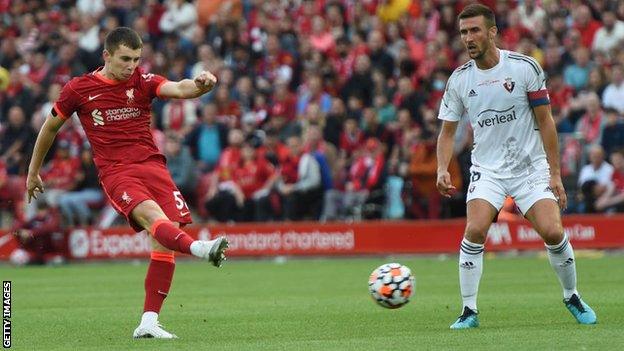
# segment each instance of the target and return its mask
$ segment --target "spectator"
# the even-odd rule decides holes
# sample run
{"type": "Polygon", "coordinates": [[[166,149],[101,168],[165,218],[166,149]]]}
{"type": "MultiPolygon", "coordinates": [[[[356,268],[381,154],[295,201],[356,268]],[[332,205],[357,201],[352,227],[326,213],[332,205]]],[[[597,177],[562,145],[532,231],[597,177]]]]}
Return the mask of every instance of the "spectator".
{"type": "Polygon", "coordinates": [[[201,44],[197,49],[197,56],[199,60],[192,66],[191,71],[191,76],[196,76],[203,71],[207,70],[214,72],[218,71],[221,67],[222,62],[219,59],[215,54],[213,49],[210,45],[206,44],[201,44]]]}
{"type": "Polygon", "coordinates": [[[579,132],[582,137],[584,142],[587,144],[599,143],[604,122],[603,119],[603,113],[598,96],[592,92],[585,97],[585,113],[577,123],[577,132],[579,132]]]}
{"type": "Polygon", "coordinates": [[[6,128],[0,130],[0,161],[4,162],[7,172],[12,175],[24,174],[26,165],[30,151],[33,147],[35,134],[27,122],[24,111],[20,106],[13,106],[8,113],[8,122],[6,128]]]}
{"type": "Polygon", "coordinates": [[[364,134],[365,138],[374,138],[385,144],[384,152],[389,152],[394,145],[393,135],[385,126],[379,123],[379,118],[374,108],[367,107],[363,111],[361,122],[361,127],[364,134]]]}
{"type": "Polygon", "coordinates": [[[311,152],[305,152],[300,137],[296,136],[291,136],[287,141],[287,145],[290,151],[291,165],[296,165],[297,170],[296,174],[290,174],[285,177],[282,171],[282,180],[278,185],[278,191],[282,198],[282,205],[283,215],[285,220],[300,220],[305,218],[314,220],[319,219],[322,205],[322,190],[320,166],[311,152]]]}
{"type": "Polygon", "coordinates": [[[582,168],[579,175],[578,184],[581,189],[580,199],[583,205],[579,212],[592,213],[596,212],[596,208],[594,207],[595,201],[605,193],[609,184],[611,181],[614,170],[613,166],[606,162],[604,151],[600,145],[595,144],[590,147],[589,154],[589,163],[582,168]]]}
{"type": "Polygon", "coordinates": [[[160,19],[159,25],[161,32],[168,33],[175,32],[183,38],[187,40],[190,40],[193,34],[197,20],[197,13],[194,5],[184,0],[168,0],[166,3],[166,10],[160,19]]]}
{"type": "Polygon", "coordinates": [[[624,212],[624,193],[624,151],[620,149],[612,153],[610,158],[614,169],[611,179],[611,182],[607,185],[607,189],[605,191],[597,200],[595,206],[597,211],[602,211],[612,209],[618,212],[624,212]]]}
{"type": "Polygon", "coordinates": [[[195,173],[195,162],[191,155],[189,148],[183,144],[180,136],[175,133],[169,132],[165,146],[164,154],[167,159],[167,166],[174,182],[182,194],[185,199],[194,200],[194,191],[198,174],[195,173]]]}
{"type": "Polygon", "coordinates": [[[391,55],[386,51],[385,46],[385,42],[384,37],[382,32],[375,30],[368,33],[368,46],[370,51],[369,55],[371,64],[373,67],[377,67],[381,69],[384,74],[386,78],[391,77],[394,71],[394,61],[391,55]]]}
{"type": "Polygon", "coordinates": [[[365,104],[370,103],[373,95],[373,86],[374,86],[370,70],[371,62],[367,55],[360,55],[355,58],[354,72],[351,76],[345,83],[342,88],[340,93],[343,100],[347,100],[354,96],[359,98],[364,101],[365,104]]]}
{"type": "Polygon", "coordinates": [[[585,5],[580,5],[574,10],[573,14],[574,24],[574,28],[578,30],[581,34],[581,44],[586,48],[591,48],[592,44],[594,40],[594,36],[601,26],[599,22],[593,19],[591,13],[590,9],[585,5]]]}
{"type": "Polygon", "coordinates": [[[258,86],[270,86],[270,82],[279,81],[289,82],[292,78],[293,73],[294,59],[290,53],[282,49],[280,45],[279,38],[275,35],[268,35],[266,41],[266,46],[265,53],[257,60],[255,72],[257,79],[262,79],[263,81],[257,81],[258,86]]]}
{"type": "Polygon", "coordinates": [[[530,31],[525,27],[521,21],[521,17],[517,9],[507,12],[507,25],[501,32],[501,40],[504,47],[510,50],[515,50],[522,38],[530,36],[530,31]]]}
{"type": "Polygon", "coordinates": [[[602,140],[601,144],[606,154],[610,154],[616,150],[624,147],[624,121],[622,118],[620,113],[615,109],[607,108],[605,111],[606,122],[602,134],[602,140]]]}
{"type": "Polygon", "coordinates": [[[407,77],[401,77],[398,81],[398,89],[393,98],[393,103],[397,109],[408,109],[415,122],[422,126],[423,124],[422,115],[420,109],[425,104],[426,99],[423,93],[415,90],[412,81],[407,77]]]}
{"type": "Polygon", "coordinates": [[[317,51],[326,54],[333,52],[335,46],[335,42],[334,37],[327,29],[325,21],[323,17],[316,15],[312,20],[312,32],[310,36],[310,42],[313,48],[317,51]]]}
{"type": "Polygon", "coordinates": [[[538,1],[532,0],[525,0],[518,5],[517,9],[521,24],[526,28],[535,28],[543,26],[545,22],[547,14],[544,10],[538,3],[538,1]]]}
{"type": "Polygon", "coordinates": [[[330,111],[332,100],[330,95],[324,91],[323,84],[323,80],[321,76],[314,74],[307,79],[306,87],[302,91],[297,102],[297,115],[301,116],[305,114],[310,104],[314,103],[318,105],[322,113],[325,114],[330,111]]]}
{"type": "Polygon", "coordinates": [[[64,262],[66,259],[66,251],[64,248],[64,234],[60,224],[60,219],[57,211],[52,208],[44,201],[39,201],[37,207],[36,214],[29,220],[25,223],[17,225],[13,230],[20,247],[11,254],[11,261],[16,264],[20,265],[27,264],[55,264],[64,262]]]}
{"type": "Polygon", "coordinates": [[[241,160],[234,172],[235,187],[233,187],[237,204],[240,210],[239,221],[266,221],[274,218],[270,195],[273,188],[278,178],[278,174],[272,164],[263,157],[259,157],[257,151],[250,142],[244,142],[241,151],[241,160]]]}
{"type": "MultiPolygon", "coordinates": [[[[62,45],[59,50],[58,55],[58,61],[53,69],[54,76],[53,80],[62,85],[66,84],[73,76],[83,74],[89,71],[94,70],[103,65],[101,54],[103,47],[103,35],[104,31],[98,27],[98,38],[96,42],[99,46],[92,51],[88,51],[83,48],[79,48],[76,44],[70,43],[62,45]]],[[[83,46],[89,49],[93,49],[93,45],[83,46]]],[[[81,38],[85,41],[89,38],[81,38]]]]}
{"type": "MultiPolygon", "coordinates": [[[[413,199],[411,208],[412,214],[415,218],[419,218],[436,219],[441,218],[442,210],[442,197],[438,191],[436,186],[437,172],[437,166],[435,141],[436,133],[430,133],[428,138],[422,142],[416,144],[412,150],[409,168],[409,173],[412,183],[413,190],[411,195],[413,199]]],[[[457,160],[454,156],[449,165],[449,171],[457,189],[463,189],[462,178],[457,160]]]]}
{"type": "Polygon", "coordinates": [[[229,212],[219,205],[223,200],[232,205],[232,196],[231,187],[234,171],[240,161],[241,153],[241,147],[244,141],[244,135],[240,129],[231,129],[228,134],[228,146],[221,152],[217,166],[212,172],[204,175],[200,181],[202,183],[198,192],[199,201],[208,212],[203,215],[211,215],[221,222],[233,221],[236,218],[229,212]]]}
{"type": "Polygon", "coordinates": [[[606,88],[608,83],[607,78],[604,67],[600,66],[594,66],[590,71],[588,83],[585,89],[586,92],[591,92],[596,93],[597,97],[602,97],[606,88]]]}
{"type": "Polygon", "coordinates": [[[602,13],[602,19],[603,25],[596,33],[593,40],[592,49],[595,51],[600,51],[608,54],[613,49],[618,47],[624,38],[624,22],[618,19],[614,12],[609,10],[602,13]]]}
{"type": "Polygon", "coordinates": [[[343,127],[343,131],[340,136],[340,141],[339,146],[341,157],[345,158],[350,159],[352,155],[355,151],[360,149],[364,143],[365,139],[364,133],[360,129],[358,125],[358,121],[353,118],[347,118],[344,122],[343,127]]]}
{"type": "MultiPolygon", "coordinates": [[[[22,222],[25,220],[24,211],[24,198],[23,194],[25,190],[25,181],[24,177],[13,175],[9,175],[4,162],[0,159],[0,210],[8,210],[12,214],[12,218],[17,222],[22,222]]],[[[4,225],[0,220],[0,226],[4,225]]]]}
{"type": "Polygon", "coordinates": [[[213,103],[209,103],[203,106],[201,122],[192,129],[186,137],[185,144],[190,147],[191,153],[194,159],[198,161],[197,166],[201,173],[205,173],[214,169],[218,162],[222,151],[227,145],[228,134],[227,127],[221,123],[217,122],[217,106],[213,103]]]}
{"type": "Polygon", "coordinates": [[[569,85],[565,83],[561,74],[556,73],[549,77],[548,83],[548,87],[551,105],[552,109],[556,109],[561,112],[566,116],[570,107],[570,100],[574,94],[574,89],[569,85]]]}
{"type": "Polygon", "coordinates": [[[198,120],[196,111],[197,109],[197,101],[186,99],[170,99],[164,106],[162,112],[162,125],[165,130],[171,131],[176,133],[180,136],[184,136],[188,133],[198,120]]]}
{"type": "Polygon", "coordinates": [[[288,121],[293,121],[296,117],[296,107],[297,101],[296,96],[289,91],[287,82],[282,80],[278,80],[275,85],[275,89],[272,96],[272,102],[271,115],[284,115],[288,121]]]}
{"type": "Polygon", "coordinates": [[[340,140],[340,136],[342,132],[343,128],[343,121],[347,118],[346,113],[346,109],[343,101],[339,98],[336,97],[332,99],[332,104],[331,108],[329,112],[325,118],[325,125],[323,131],[323,139],[332,144],[336,147],[339,147],[340,140]]]}
{"type": "Polygon", "coordinates": [[[590,61],[590,53],[588,49],[584,47],[579,47],[574,52],[574,64],[567,66],[564,70],[564,76],[565,82],[574,88],[579,91],[587,86],[590,72],[593,66],[590,61]]]}
{"type": "Polygon", "coordinates": [[[45,193],[43,193],[34,201],[27,205],[26,218],[29,219],[35,214],[38,202],[44,201],[50,206],[56,208],[59,203],[60,196],[70,191],[75,190],[79,182],[80,160],[78,157],[72,157],[70,151],[70,143],[66,140],[59,140],[54,157],[43,169],[41,173],[41,177],[46,185],[45,193]]]}
{"type": "Polygon", "coordinates": [[[77,225],[82,227],[94,224],[95,220],[90,207],[101,207],[104,197],[98,181],[98,175],[97,170],[93,161],[91,151],[89,147],[84,147],[81,153],[80,162],[81,160],[80,170],[76,178],[77,184],[76,188],[61,194],[58,200],[59,207],[65,219],[65,223],[70,226],[77,225]]]}
{"type": "Polygon", "coordinates": [[[602,105],[606,108],[613,108],[617,110],[620,114],[624,113],[624,72],[623,68],[621,64],[617,64],[612,66],[610,75],[611,79],[611,83],[604,89],[602,96],[602,105]]]}
{"type": "MultiPolygon", "coordinates": [[[[324,204],[324,208],[322,218],[328,221],[349,218],[359,220],[364,216],[369,217],[373,211],[368,211],[365,213],[364,205],[368,202],[372,205],[382,206],[385,198],[382,188],[385,181],[385,162],[380,142],[374,138],[370,138],[366,140],[365,147],[355,160],[349,170],[348,177],[344,191],[336,189],[328,191],[325,197],[324,204]]],[[[377,208],[378,217],[381,217],[381,208],[377,208]]]]}
{"type": "Polygon", "coordinates": [[[240,125],[242,114],[240,107],[237,101],[231,99],[228,85],[218,85],[214,94],[214,102],[217,108],[216,115],[217,121],[225,125],[229,128],[238,128],[240,125]]]}
{"type": "Polygon", "coordinates": [[[386,95],[382,93],[379,93],[374,96],[373,103],[376,112],[379,117],[380,124],[387,126],[393,122],[397,121],[397,115],[395,106],[390,103],[386,95]]]}

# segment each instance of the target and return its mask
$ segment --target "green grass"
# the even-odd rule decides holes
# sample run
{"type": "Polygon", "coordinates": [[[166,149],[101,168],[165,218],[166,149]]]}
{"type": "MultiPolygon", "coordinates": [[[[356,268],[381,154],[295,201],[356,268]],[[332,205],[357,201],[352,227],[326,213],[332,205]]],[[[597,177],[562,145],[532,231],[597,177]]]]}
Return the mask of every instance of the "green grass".
{"type": "Polygon", "coordinates": [[[146,339],[132,341],[131,336],[142,311],[145,263],[89,264],[58,267],[39,267],[15,268],[0,265],[0,278],[13,280],[13,349],[18,350],[307,350],[373,350],[485,349],[498,350],[525,349],[616,350],[624,346],[623,319],[624,256],[610,256],[601,258],[578,258],[580,288],[585,299],[598,312],[599,324],[595,326],[579,326],[561,303],[560,287],[547,261],[542,258],[499,258],[486,260],[479,301],[481,327],[476,330],[452,331],[447,328],[460,312],[456,261],[431,258],[401,258],[396,260],[411,267],[417,279],[416,295],[408,305],[398,310],[387,310],[375,305],[367,293],[367,278],[373,268],[392,259],[290,260],[283,264],[266,261],[229,261],[220,271],[203,262],[187,261],[178,263],[172,289],[161,313],[161,323],[181,338],[173,341],[146,339]]]}

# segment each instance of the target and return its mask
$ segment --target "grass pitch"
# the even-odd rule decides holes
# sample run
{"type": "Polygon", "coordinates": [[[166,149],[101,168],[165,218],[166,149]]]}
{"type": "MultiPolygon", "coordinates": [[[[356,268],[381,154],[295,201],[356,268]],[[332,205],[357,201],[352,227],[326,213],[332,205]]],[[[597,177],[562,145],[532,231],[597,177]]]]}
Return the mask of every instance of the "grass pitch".
{"type": "Polygon", "coordinates": [[[142,312],[145,263],[80,264],[57,267],[36,267],[18,268],[0,265],[0,278],[13,281],[13,349],[18,350],[359,350],[513,350],[517,349],[614,350],[624,346],[622,327],[624,320],[624,255],[598,258],[578,258],[579,286],[584,298],[597,312],[599,324],[594,326],[579,326],[562,304],[559,284],[546,259],[534,257],[486,259],[479,300],[481,327],[475,330],[453,331],[448,329],[460,312],[456,259],[441,260],[433,258],[293,260],[280,264],[269,261],[228,261],[222,269],[215,269],[207,263],[196,261],[178,261],[173,285],[160,317],[166,329],[178,335],[181,339],[170,341],[149,339],[133,340],[131,336],[142,312]],[[416,294],[409,304],[399,310],[387,310],[376,305],[367,293],[367,280],[371,271],[380,264],[395,261],[408,265],[416,276],[416,294]]]}

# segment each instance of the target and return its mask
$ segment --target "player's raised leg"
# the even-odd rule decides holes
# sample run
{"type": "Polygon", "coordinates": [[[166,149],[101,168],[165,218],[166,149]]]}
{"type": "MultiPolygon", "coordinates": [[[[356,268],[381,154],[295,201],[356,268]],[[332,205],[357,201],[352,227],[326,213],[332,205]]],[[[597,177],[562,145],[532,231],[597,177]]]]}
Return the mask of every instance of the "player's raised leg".
{"type": "Polygon", "coordinates": [[[148,200],[140,203],[133,209],[131,214],[134,221],[148,230],[154,239],[167,249],[193,255],[202,258],[209,260],[214,266],[220,267],[225,259],[224,253],[228,246],[228,240],[224,237],[220,237],[213,240],[204,241],[200,240],[195,240],[182,230],[173,222],[169,220],[161,208],[152,200],[148,200]]]}
{"type": "Polygon", "coordinates": [[[597,320],[595,313],[581,298],[577,290],[576,281],[576,272],[574,252],[568,237],[564,234],[559,207],[556,202],[550,199],[543,199],[538,201],[527,211],[526,216],[532,224],[534,228],[544,240],[547,250],[550,263],[558,277],[563,289],[564,304],[580,324],[595,324],[597,320]]]}
{"type": "Polygon", "coordinates": [[[462,313],[459,317],[456,322],[451,325],[450,329],[464,329],[477,327],[479,324],[477,314],[477,300],[478,288],[483,268],[483,259],[484,245],[489,227],[497,213],[496,209],[488,202],[482,199],[475,199],[469,201],[467,205],[467,223],[464,237],[460,245],[459,262],[459,272],[460,288],[463,302],[462,313]]]}

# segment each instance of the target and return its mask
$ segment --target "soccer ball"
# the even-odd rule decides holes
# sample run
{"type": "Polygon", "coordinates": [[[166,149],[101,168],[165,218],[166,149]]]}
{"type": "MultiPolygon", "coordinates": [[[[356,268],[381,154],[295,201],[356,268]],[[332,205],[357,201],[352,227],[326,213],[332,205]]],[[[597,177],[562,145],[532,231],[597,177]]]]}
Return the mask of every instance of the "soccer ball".
{"type": "Polygon", "coordinates": [[[409,268],[398,263],[387,263],[375,269],[371,274],[369,280],[369,291],[373,299],[382,307],[393,309],[398,308],[408,303],[414,292],[415,284],[415,280],[409,268]]]}

